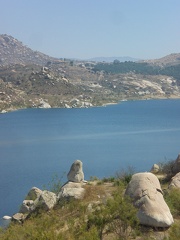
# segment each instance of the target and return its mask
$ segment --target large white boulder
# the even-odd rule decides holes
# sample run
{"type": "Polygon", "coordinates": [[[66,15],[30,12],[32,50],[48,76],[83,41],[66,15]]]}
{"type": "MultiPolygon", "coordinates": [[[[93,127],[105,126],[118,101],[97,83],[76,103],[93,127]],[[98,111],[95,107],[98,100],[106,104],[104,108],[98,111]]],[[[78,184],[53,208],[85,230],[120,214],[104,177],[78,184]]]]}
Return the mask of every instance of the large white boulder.
{"type": "Polygon", "coordinates": [[[141,224],[150,226],[155,227],[167,227],[171,226],[174,221],[168,206],[167,205],[163,197],[163,195],[161,187],[158,179],[154,174],[147,172],[143,173],[138,173],[133,175],[131,180],[126,190],[125,194],[129,196],[133,199],[134,205],[138,208],[138,212],[137,215],[139,220],[141,224]]]}
{"type": "Polygon", "coordinates": [[[68,174],[67,175],[68,181],[75,182],[80,182],[84,181],[84,175],[82,167],[83,164],[82,163],[80,160],[76,160],[72,165],[68,174]]]}

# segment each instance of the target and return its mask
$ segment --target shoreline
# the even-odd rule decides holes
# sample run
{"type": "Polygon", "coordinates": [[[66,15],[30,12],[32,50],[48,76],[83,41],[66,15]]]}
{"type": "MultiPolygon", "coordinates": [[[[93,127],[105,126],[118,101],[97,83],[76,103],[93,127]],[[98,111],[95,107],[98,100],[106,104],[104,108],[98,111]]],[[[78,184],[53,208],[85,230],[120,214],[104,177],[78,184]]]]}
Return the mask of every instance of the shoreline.
{"type": "MultiPolygon", "coordinates": [[[[172,97],[164,97],[148,98],[134,99],[130,99],[126,98],[128,99],[117,100],[117,102],[110,102],[104,103],[101,105],[94,105],[90,107],[89,107],[87,108],[99,107],[104,107],[112,105],[120,104],[121,102],[134,101],[142,101],[159,100],[179,100],[180,98],[180,96],[174,96],[172,97]]],[[[17,111],[21,110],[34,109],[66,109],[66,107],[53,107],[49,108],[36,107],[33,108],[29,107],[25,108],[27,107],[23,108],[16,108],[18,109],[13,108],[9,108],[1,110],[0,114],[3,114],[17,111]]],[[[70,107],[71,109],[74,108],[86,108],[88,107],[70,107]]]]}

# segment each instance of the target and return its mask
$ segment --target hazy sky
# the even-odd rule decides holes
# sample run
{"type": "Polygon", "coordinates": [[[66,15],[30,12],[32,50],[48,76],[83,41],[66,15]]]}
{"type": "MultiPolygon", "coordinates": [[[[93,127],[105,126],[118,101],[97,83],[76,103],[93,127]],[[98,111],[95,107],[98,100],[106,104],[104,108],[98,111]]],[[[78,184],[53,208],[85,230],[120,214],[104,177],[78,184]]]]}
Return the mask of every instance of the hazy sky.
{"type": "Polygon", "coordinates": [[[76,58],[106,57],[117,56],[128,56],[145,59],[158,58],[162,57],[171,53],[176,53],[180,52],[180,0],[48,0],[0,0],[0,34],[9,34],[21,41],[29,47],[55,57],[76,58]]]}

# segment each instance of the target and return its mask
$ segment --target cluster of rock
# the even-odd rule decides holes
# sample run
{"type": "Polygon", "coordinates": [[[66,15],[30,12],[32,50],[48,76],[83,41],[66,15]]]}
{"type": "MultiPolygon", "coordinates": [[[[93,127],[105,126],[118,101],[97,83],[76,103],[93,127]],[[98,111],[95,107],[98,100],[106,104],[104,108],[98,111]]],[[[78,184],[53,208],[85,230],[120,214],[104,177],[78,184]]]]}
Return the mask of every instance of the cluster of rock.
{"type": "Polygon", "coordinates": [[[81,199],[84,196],[85,190],[83,187],[86,183],[86,181],[84,181],[84,175],[82,166],[82,162],[80,160],[76,160],[72,165],[69,172],[67,176],[68,178],[68,182],[64,184],[61,188],[59,193],[58,194],[48,191],[47,190],[43,191],[38,188],[34,187],[30,190],[22,204],[18,213],[17,213],[12,216],[12,220],[21,223],[26,219],[34,212],[39,210],[40,209],[47,211],[51,209],[62,200],[68,200],[71,198],[77,199],[81,199]]]}
{"type": "MultiPolygon", "coordinates": [[[[169,208],[166,203],[163,197],[163,192],[161,188],[160,183],[157,177],[154,173],[157,173],[159,170],[159,165],[154,164],[150,172],[137,173],[133,175],[131,180],[126,189],[125,194],[129,196],[133,201],[134,206],[138,209],[137,216],[140,222],[140,224],[157,228],[167,228],[171,226],[174,221],[169,208]]],[[[57,204],[62,201],[66,200],[66,201],[72,198],[77,199],[81,199],[84,197],[85,191],[84,185],[88,182],[84,180],[83,165],[80,160],[76,160],[72,165],[67,176],[68,180],[61,188],[58,194],[48,191],[47,190],[43,191],[35,187],[32,188],[27,195],[20,208],[19,212],[13,215],[12,219],[21,223],[35,211],[38,211],[38,209],[43,209],[47,211],[53,208],[57,204]]],[[[180,155],[179,155],[174,164],[174,172],[179,171],[172,179],[169,188],[177,187],[180,188],[180,155]]]]}

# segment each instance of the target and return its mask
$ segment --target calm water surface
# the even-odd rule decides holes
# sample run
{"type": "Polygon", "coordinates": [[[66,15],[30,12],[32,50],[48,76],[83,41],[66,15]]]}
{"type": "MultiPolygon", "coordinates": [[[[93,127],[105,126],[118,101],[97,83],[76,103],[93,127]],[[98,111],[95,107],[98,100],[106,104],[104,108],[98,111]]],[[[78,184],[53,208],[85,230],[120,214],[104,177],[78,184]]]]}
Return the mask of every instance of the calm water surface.
{"type": "MultiPolygon", "coordinates": [[[[154,163],[167,160],[175,159],[180,151],[180,100],[152,100],[148,101],[138,101],[126,102],[116,105],[86,109],[35,109],[23,110],[0,115],[0,218],[4,215],[11,215],[16,212],[28,191],[34,186],[41,188],[45,185],[48,189],[48,184],[56,173],[60,178],[68,172],[71,165],[74,160],[79,159],[83,161],[83,166],[85,177],[88,180],[90,176],[105,177],[111,176],[122,169],[126,169],[129,166],[133,166],[136,171],[148,171],[154,163]]],[[[66,176],[62,181],[66,182],[66,176]]]]}

